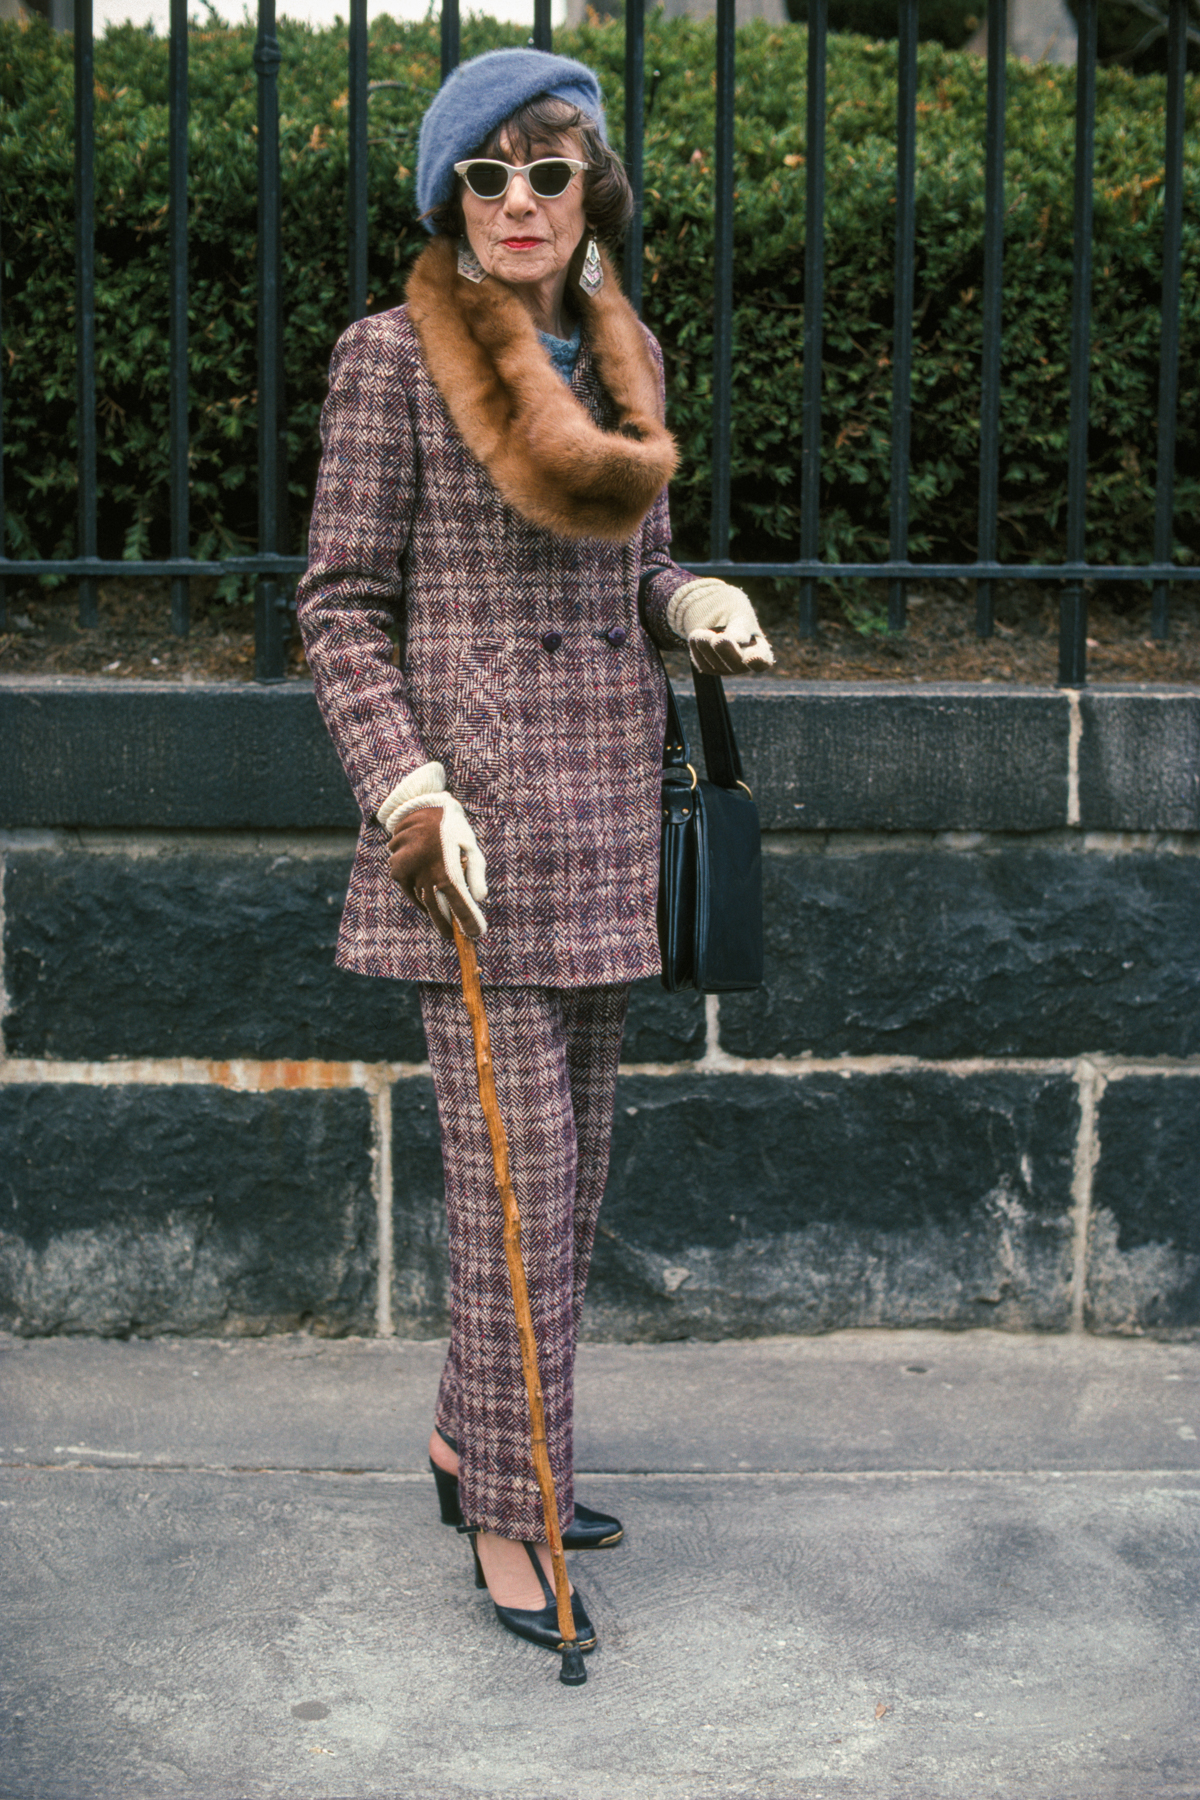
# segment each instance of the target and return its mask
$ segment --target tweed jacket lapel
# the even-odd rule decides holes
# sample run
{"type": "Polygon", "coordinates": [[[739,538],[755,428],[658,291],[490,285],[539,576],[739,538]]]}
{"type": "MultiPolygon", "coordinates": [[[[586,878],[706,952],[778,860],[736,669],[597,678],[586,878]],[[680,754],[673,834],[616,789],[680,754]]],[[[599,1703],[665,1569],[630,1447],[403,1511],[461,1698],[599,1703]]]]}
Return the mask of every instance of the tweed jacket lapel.
{"type": "Polygon", "coordinates": [[[675,445],[662,422],[658,376],[641,325],[618,288],[614,271],[605,260],[605,284],[597,296],[578,295],[584,330],[596,371],[615,412],[615,430],[601,430],[575,391],[564,386],[542,350],[528,314],[508,288],[492,279],[475,286],[458,275],[454,242],[441,237],[426,248],[413,269],[407,288],[409,314],[432,378],[467,449],[486,470],[503,499],[529,522],[567,538],[628,542],[667,485],[676,463],[675,445]]]}

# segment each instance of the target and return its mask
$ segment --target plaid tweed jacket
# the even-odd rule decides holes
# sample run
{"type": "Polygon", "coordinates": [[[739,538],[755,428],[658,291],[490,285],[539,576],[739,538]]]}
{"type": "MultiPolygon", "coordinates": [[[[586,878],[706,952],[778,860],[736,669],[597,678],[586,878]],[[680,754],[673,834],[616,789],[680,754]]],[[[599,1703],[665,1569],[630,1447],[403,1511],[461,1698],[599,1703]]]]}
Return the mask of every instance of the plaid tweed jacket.
{"type": "Polygon", "coordinates": [[[318,702],[364,816],[338,941],[337,964],[371,975],[428,981],[456,981],[457,956],[391,880],[377,808],[406,774],[440,760],[487,857],[487,933],[477,945],[482,979],[494,985],[574,987],[627,982],[661,969],[655,922],[665,690],[654,642],[678,643],[665,620],[669,598],[690,576],[670,559],[666,482],[675,454],[662,425],[661,353],[620,295],[610,267],[599,299],[584,303],[583,344],[569,394],[515,297],[493,280],[473,288],[455,273],[453,243],[437,238],[418,261],[405,307],[357,322],[335,346],[322,425],[323,451],[297,608],[318,702]]]}

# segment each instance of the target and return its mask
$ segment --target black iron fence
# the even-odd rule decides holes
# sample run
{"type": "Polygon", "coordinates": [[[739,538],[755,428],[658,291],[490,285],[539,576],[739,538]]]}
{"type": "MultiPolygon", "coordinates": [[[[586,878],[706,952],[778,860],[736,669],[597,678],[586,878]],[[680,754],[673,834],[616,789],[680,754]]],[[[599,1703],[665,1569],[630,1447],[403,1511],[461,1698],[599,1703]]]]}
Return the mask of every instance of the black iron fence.
{"type": "MultiPolygon", "coordinates": [[[[1074,688],[1086,681],[1087,583],[1140,578],[1151,583],[1152,634],[1167,636],[1171,582],[1200,580],[1200,567],[1171,563],[1180,324],[1187,0],[1169,0],[1159,401],[1155,519],[1151,557],[1138,564],[1098,565],[1085,561],[1086,529],[1097,0],[1079,0],[1066,557],[1056,565],[997,561],[1003,279],[1007,0],[989,0],[984,252],[977,560],[967,563],[913,562],[909,555],[909,461],[914,280],[918,0],[900,0],[889,559],[870,563],[825,562],[819,559],[827,0],[809,0],[806,118],[801,514],[799,555],[789,562],[746,562],[730,558],[734,178],[735,0],[717,0],[716,85],[713,448],[710,559],[693,570],[730,578],[773,577],[798,581],[800,634],[816,635],[818,582],[863,577],[888,580],[888,629],[903,630],[909,582],[952,577],[975,582],[977,631],[991,636],[997,581],[1051,581],[1060,587],[1059,683],[1074,688]]],[[[258,405],[258,553],[208,562],[189,556],[187,343],[187,0],[171,0],[169,99],[170,165],[170,446],[171,556],[155,561],[108,560],[97,557],[93,70],[92,0],[74,0],[76,309],[78,437],[78,555],[67,559],[21,560],[0,556],[0,618],[6,577],[59,575],[78,579],[80,624],[96,624],[100,578],[170,578],[173,629],[187,633],[191,578],[243,574],[255,579],[256,678],[265,682],[282,679],[291,589],[305,559],[281,553],[286,469],[282,379],[281,196],[275,0],[259,0],[256,49],[258,188],[258,405]]],[[[367,0],[350,0],[348,315],[361,318],[367,303],[367,0]]],[[[638,204],[625,247],[626,291],[641,310],[643,262],[644,10],[626,6],[625,157],[638,204]]],[[[459,61],[459,0],[444,0],[441,17],[442,79],[459,61]]],[[[533,45],[551,49],[550,0],[534,0],[533,45]]],[[[3,515],[3,429],[0,403],[0,519],[3,515]]]]}

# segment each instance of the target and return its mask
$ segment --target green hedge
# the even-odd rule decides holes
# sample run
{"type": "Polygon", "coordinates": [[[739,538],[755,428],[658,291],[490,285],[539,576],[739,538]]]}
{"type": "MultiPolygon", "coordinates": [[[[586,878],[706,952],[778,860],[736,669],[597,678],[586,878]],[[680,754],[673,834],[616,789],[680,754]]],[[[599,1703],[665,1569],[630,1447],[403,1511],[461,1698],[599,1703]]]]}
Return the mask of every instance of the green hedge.
{"type": "MultiPolygon", "coordinates": [[[[69,555],[75,542],[71,41],[37,25],[0,25],[0,189],[4,197],[4,431],[9,554],[69,555]]],[[[100,551],[133,557],[167,553],[167,46],[161,39],[125,26],[96,45],[100,551]]],[[[734,508],[735,552],[752,558],[793,554],[798,532],[804,200],[804,29],[751,25],[738,34],[734,508]]],[[[823,555],[865,558],[886,554],[894,197],[895,45],[839,36],[830,40],[823,555]]],[[[252,547],[255,535],[255,102],[251,30],[223,28],[192,33],[190,283],[193,548],[205,557],[252,547]]],[[[920,52],[912,509],[914,551],[923,557],[973,555],[977,488],[985,64],[927,43],[920,52]]],[[[1134,562],[1149,553],[1153,513],[1162,201],[1164,83],[1110,69],[1099,76],[1089,556],[1134,562]]],[[[1002,473],[1002,553],[1011,559],[1062,554],[1067,440],[1073,72],[1010,64],[1002,473]]],[[[673,501],[681,546],[707,548],[712,320],[713,29],[710,22],[657,21],[648,52],[661,75],[647,129],[647,317],[667,351],[671,419],[685,454],[673,501]]],[[[282,26],[280,36],[286,339],[293,547],[301,544],[328,354],[345,320],[345,31],[282,26]]],[[[370,281],[373,307],[395,304],[423,234],[412,221],[416,129],[438,79],[436,25],[371,24],[370,78],[402,83],[371,100],[370,281]]],[[[1190,81],[1176,554],[1188,562],[1200,555],[1196,372],[1200,365],[1200,143],[1197,84],[1190,81]]],[[[558,34],[557,44],[600,69],[614,128],[621,120],[622,29],[605,23],[558,34]]],[[[464,30],[465,54],[523,37],[519,30],[476,19],[464,30]]]]}

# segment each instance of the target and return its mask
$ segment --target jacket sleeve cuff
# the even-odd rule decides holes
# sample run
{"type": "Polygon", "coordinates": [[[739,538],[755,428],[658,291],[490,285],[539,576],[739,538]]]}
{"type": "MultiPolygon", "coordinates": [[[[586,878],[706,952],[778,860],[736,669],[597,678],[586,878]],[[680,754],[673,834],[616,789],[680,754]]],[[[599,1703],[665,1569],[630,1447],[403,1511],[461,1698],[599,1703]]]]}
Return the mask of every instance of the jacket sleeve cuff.
{"type": "Polygon", "coordinates": [[[429,762],[414,770],[393,788],[377,810],[376,817],[389,835],[404,810],[414,810],[408,803],[424,797],[445,794],[446,778],[443,765],[437,762],[429,762]]]}
{"type": "Polygon", "coordinates": [[[744,591],[718,578],[703,577],[692,579],[676,589],[667,604],[666,613],[668,624],[676,635],[687,640],[694,630],[730,631],[737,625],[756,632],[760,629],[749,598],[744,591]]]}
{"type": "Polygon", "coordinates": [[[666,620],[673,634],[686,641],[689,635],[688,607],[690,602],[703,595],[706,589],[714,584],[702,578],[693,578],[674,590],[666,606],[666,620]]]}
{"type": "Polygon", "coordinates": [[[639,608],[643,624],[654,642],[661,648],[675,648],[686,641],[672,628],[667,616],[669,603],[675,591],[682,585],[694,579],[689,573],[673,563],[649,565],[644,571],[639,584],[639,608]]]}

